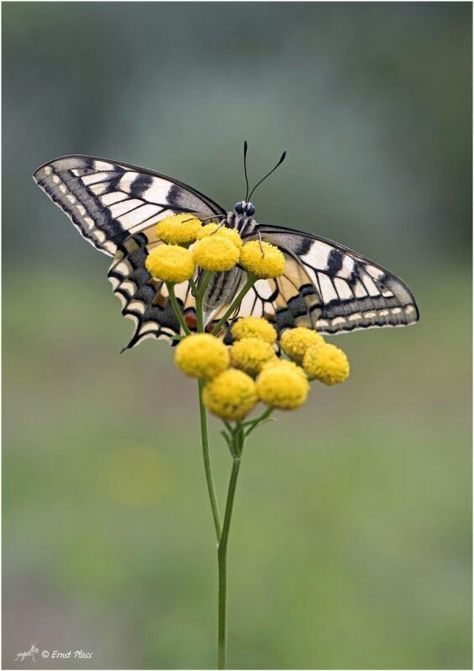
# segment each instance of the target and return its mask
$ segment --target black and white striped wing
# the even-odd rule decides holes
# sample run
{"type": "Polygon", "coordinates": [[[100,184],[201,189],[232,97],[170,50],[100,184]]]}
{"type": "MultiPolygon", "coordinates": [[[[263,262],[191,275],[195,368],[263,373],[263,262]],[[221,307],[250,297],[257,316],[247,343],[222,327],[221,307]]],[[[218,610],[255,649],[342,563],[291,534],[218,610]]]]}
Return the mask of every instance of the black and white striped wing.
{"type": "MultiPolygon", "coordinates": [[[[145,268],[145,261],[150,249],[159,244],[155,232],[155,224],[164,217],[181,212],[192,212],[201,218],[226,215],[224,209],[200,192],[178,181],[155,172],[127,164],[86,156],[75,155],[61,157],[40,167],[34,174],[34,179],[45,192],[72,221],[84,238],[100,251],[113,257],[108,276],[112,284],[114,293],[121,301],[123,315],[135,323],[135,331],[127,347],[132,347],[148,337],[171,339],[180,332],[180,326],[169,303],[166,287],[161,282],[154,280],[145,268]]],[[[194,302],[187,282],[176,288],[178,299],[194,321],[194,302]]]]}
{"type": "Polygon", "coordinates": [[[349,249],[325,239],[292,229],[259,224],[257,229],[262,239],[278,246],[284,253],[287,261],[284,275],[276,280],[259,280],[241,307],[240,315],[255,314],[274,320],[279,329],[298,325],[313,328],[322,333],[331,334],[366,328],[409,325],[418,321],[419,313],[414,296],[403,281],[377,264],[349,249]]]}
{"type": "MultiPolygon", "coordinates": [[[[152,276],[145,267],[146,257],[156,246],[161,244],[156,235],[156,227],[152,226],[127,238],[120,247],[114,257],[108,273],[108,279],[112,284],[114,293],[121,302],[123,316],[133,321],[135,327],[133,335],[124,349],[131,349],[149,337],[171,341],[176,335],[184,335],[183,331],[170,303],[166,284],[152,276]]],[[[196,323],[195,301],[191,292],[189,281],[175,285],[175,293],[189,327],[195,329],[196,323]]]]}
{"type": "Polygon", "coordinates": [[[225,211],[210,199],[187,185],[158,173],[131,165],[93,157],[77,155],[70,155],[58,158],[42,166],[34,173],[33,178],[40,187],[72,221],[86,240],[103,253],[113,256],[126,238],[143,230],[167,216],[181,212],[195,212],[201,217],[209,217],[215,214],[224,215],[225,211]]]}

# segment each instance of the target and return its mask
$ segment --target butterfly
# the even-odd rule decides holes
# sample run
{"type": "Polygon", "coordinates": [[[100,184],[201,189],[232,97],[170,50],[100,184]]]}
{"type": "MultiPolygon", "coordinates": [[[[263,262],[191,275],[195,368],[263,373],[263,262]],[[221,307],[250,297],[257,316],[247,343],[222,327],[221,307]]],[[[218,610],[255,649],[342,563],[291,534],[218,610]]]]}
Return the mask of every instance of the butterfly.
{"type": "MultiPolygon", "coordinates": [[[[156,223],[166,217],[181,213],[190,213],[205,222],[216,222],[238,230],[244,241],[258,239],[274,244],[284,253],[286,261],[284,274],[276,279],[258,279],[230,319],[229,324],[240,317],[252,315],[268,319],[279,331],[296,326],[306,326],[324,334],[332,334],[364,328],[410,325],[419,320],[419,312],[413,295],[403,281],[377,264],[350,249],[326,239],[290,228],[258,223],[254,218],[255,210],[248,187],[245,143],[244,163],[248,194],[229,211],[195,189],[177,180],[156,172],[124,163],[82,155],[69,155],[58,158],[38,168],[33,176],[36,183],[68,216],[84,238],[97,249],[113,259],[107,276],[122,304],[122,314],[135,322],[135,332],[125,349],[132,348],[147,338],[174,340],[180,333],[180,325],[172,309],[164,283],[151,276],[145,266],[146,257],[160,242],[156,234],[156,223]]],[[[208,330],[225,314],[235,295],[246,279],[245,271],[237,266],[234,270],[214,275],[206,293],[204,302],[206,326],[208,330]]],[[[176,293],[190,328],[196,327],[195,306],[189,283],[185,282],[176,286],[176,293]]],[[[256,186],[272,173],[284,159],[285,153],[279,162],[256,186]]]]}

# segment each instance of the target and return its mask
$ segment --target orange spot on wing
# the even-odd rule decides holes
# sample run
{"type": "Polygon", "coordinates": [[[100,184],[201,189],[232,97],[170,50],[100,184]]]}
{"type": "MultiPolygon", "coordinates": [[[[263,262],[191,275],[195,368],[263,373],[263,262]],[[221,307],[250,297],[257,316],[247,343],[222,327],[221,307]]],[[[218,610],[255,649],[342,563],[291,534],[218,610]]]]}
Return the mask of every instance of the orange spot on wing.
{"type": "Polygon", "coordinates": [[[188,313],[185,315],[185,319],[187,326],[191,329],[196,329],[197,325],[196,315],[193,313],[188,313]]]}

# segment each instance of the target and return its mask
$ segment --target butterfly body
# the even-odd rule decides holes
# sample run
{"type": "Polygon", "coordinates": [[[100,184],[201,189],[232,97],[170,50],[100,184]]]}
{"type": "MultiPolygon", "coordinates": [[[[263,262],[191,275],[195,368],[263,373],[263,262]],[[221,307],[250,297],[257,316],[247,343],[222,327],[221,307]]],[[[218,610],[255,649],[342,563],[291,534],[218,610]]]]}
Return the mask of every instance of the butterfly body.
{"type": "Polygon", "coordinates": [[[256,221],[253,217],[255,213],[255,206],[250,202],[241,201],[243,202],[236,203],[233,210],[228,212],[223,223],[229,227],[238,230],[241,236],[243,237],[251,235],[256,229],[258,225],[256,221]]]}
{"type": "MultiPolygon", "coordinates": [[[[122,313],[135,322],[135,332],[127,347],[133,347],[146,338],[171,339],[181,330],[169,303],[166,287],[146,271],[145,262],[148,252],[161,243],[156,234],[156,223],[165,217],[184,212],[192,213],[205,222],[212,221],[238,230],[244,240],[260,239],[278,246],[286,256],[285,274],[274,280],[258,280],[231,319],[252,314],[270,319],[280,330],[297,325],[305,325],[324,333],[341,333],[363,328],[407,325],[417,322],[419,315],[415,300],[407,286],[396,276],[365,257],[331,241],[294,229],[258,223],[254,218],[255,206],[247,199],[237,203],[229,212],[197,190],[167,176],[131,165],[87,156],[73,155],[58,158],[40,167],[33,178],[45,192],[69,217],[85,239],[103,253],[113,257],[108,276],[114,292],[122,302],[122,313]]],[[[234,270],[213,276],[204,299],[207,326],[211,327],[226,311],[236,293],[245,280],[245,273],[238,265],[234,270]]],[[[175,287],[189,325],[194,321],[194,300],[188,282],[175,287]]],[[[197,273],[195,281],[201,281],[197,273]]]]}

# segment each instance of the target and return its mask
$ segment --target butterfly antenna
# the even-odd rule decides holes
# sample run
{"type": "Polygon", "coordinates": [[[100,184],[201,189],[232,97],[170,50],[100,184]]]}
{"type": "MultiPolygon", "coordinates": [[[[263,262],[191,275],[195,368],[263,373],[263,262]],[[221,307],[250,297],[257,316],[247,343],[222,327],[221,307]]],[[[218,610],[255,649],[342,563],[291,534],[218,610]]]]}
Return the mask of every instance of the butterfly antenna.
{"type": "Polygon", "coordinates": [[[244,166],[244,170],[246,185],[246,193],[245,200],[247,203],[249,196],[249,183],[247,169],[247,157],[248,145],[247,141],[244,141],[243,162],[244,166]]]}
{"type": "Polygon", "coordinates": [[[260,184],[264,181],[282,164],[286,157],[287,153],[288,152],[284,151],[276,165],[255,185],[248,196],[247,200],[250,199],[252,195],[260,184]]]}

